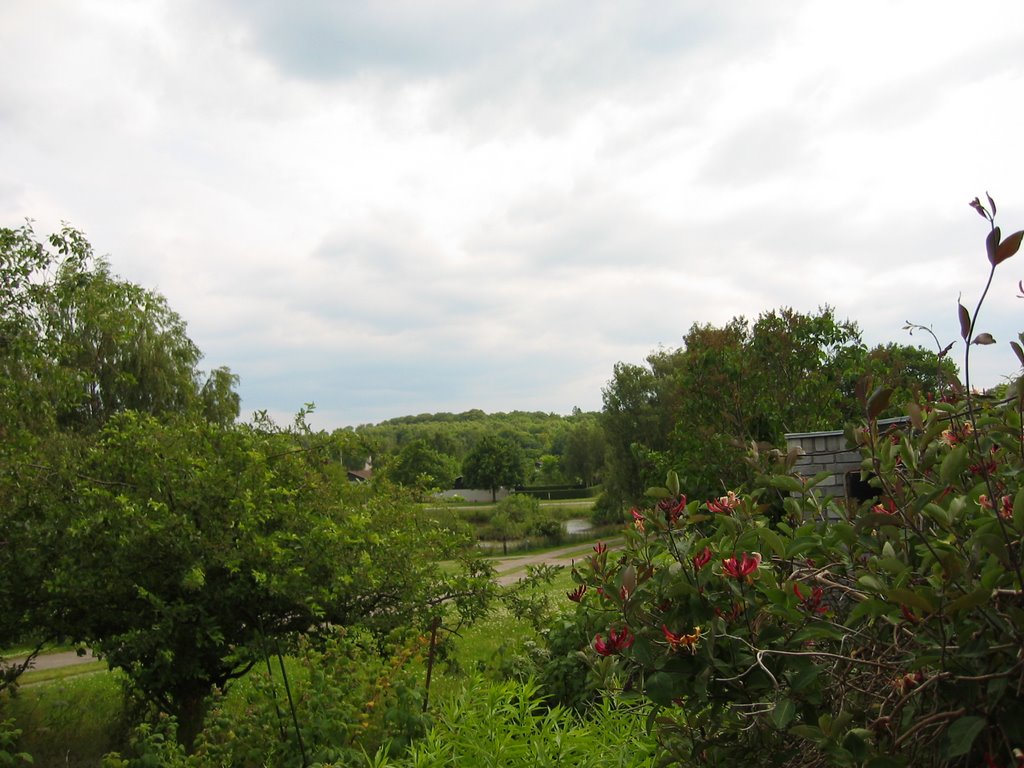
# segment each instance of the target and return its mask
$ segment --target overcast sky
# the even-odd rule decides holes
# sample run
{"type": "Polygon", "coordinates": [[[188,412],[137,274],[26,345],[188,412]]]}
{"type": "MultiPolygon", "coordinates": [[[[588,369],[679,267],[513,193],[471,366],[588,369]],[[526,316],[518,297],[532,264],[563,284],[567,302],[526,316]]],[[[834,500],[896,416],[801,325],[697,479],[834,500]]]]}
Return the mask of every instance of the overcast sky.
{"type": "MultiPolygon", "coordinates": [[[[28,216],[43,235],[65,221],[82,230],[119,275],[162,293],[184,318],[209,367],[227,365],[240,375],[244,414],[260,408],[285,418],[310,400],[317,404],[316,426],[331,428],[427,411],[597,410],[616,361],[639,362],[657,346],[676,347],[694,322],[720,323],[785,305],[809,313],[826,303],[861,326],[867,343],[931,341],[901,330],[906,319],[932,326],[943,341],[957,339],[956,297],[973,309],[986,278],[985,223],[966,203],[989,190],[998,204],[1004,233],[1024,228],[1024,2],[723,0],[665,2],[404,0],[359,3],[335,0],[3,0],[0,11],[0,226],[17,226],[28,216]]],[[[1023,329],[1023,254],[999,267],[982,323],[1000,344],[975,350],[976,378],[991,385],[1016,368],[1007,342],[1023,329]]]]}

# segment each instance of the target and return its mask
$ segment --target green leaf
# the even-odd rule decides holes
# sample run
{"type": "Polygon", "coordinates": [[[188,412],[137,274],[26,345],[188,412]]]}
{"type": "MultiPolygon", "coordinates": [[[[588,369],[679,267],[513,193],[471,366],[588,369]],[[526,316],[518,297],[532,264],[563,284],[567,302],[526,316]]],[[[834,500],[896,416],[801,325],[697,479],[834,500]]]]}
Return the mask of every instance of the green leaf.
{"type": "Polygon", "coordinates": [[[877,594],[885,595],[888,591],[886,586],[874,574],[864,574],[857,580],[860,585],[877,594]]]}
{"type": "Polygon", "coordinates": [[[804,491],[804,484],[792,476],[784,475],[774,475],[769,480],[769,484],[773,487],[782,490],[794,493],[800,493],[804,491]]]}
{"type": "Polygon", "coordinates": [[[967,445],[962,444],[953,448],[948,455],[944,458],[940,467],[940,478],[944,484],[952,484],[957,481],[960,476],[967,467],[969,463],[969,453],[967,445]]]}
{"type": "Polygon", "coordinates": [[[948,729],[945,739],[945,747],[943,751],[944,758],[948,760],[968,753],[975,740],[985,727],[986,719],[976,716],[966,716],[958,719],[948,729]]]}
{"type": "Polygon", "coordinates": [[[796,711],[795,703],[791,700],[786,698],[776,703],[775,707],[772,713],[772,722],[777,730],[784,730],[794,718],[796,711]]]}
{"type": "Polygon", "coordinates": [[[894,588],[889,591],[888,597],[892,602],[905,604],[909,607],[916,608],[928,614],[934,613],[935,608],[933,604],[926,595],[904,588],[894,588]]]}
{"type": "Polygon", "coordinates": [[[946,613],[952,615],[961,611],[975,608],[989,601],[992,596],[992,590],[985,587],[981,587],[963,595],[949,603],[946,607],[946,613]]]}
{"type": "Polygon", "coordinates": [[[822,738],[822,732],[819,727],[810,725],[798,725],[790,728],[789,733],[809,740],[816,741],[822,738]]]}
{"type": "Polygon", "coordinates": [[[785,556],[786,548],[781,537],[774,531],[768,528],[762,528],[757,530],[760,537],[771,551],[775,555],[781,558],[785,556]]]}

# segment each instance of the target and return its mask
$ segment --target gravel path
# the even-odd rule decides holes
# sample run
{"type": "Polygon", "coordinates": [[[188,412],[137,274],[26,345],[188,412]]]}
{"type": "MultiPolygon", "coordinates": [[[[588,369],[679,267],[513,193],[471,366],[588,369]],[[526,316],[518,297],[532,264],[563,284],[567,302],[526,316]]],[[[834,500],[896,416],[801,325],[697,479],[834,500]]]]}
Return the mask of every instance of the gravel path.
{"type": "MultiPolygon", "coordinates": [[[[512,584],[526,575],[526,566],[545,564],[570,566],[573,560],[581,560],[593,553],[593,543],[578,544],[534,554],[496,558],[491,561],[498,575],[497,580],[499,584],[506,585],[512,584]]],[[[615,538],[605,542],[613,549],[622,543],[622,538],[615,538]]]]}

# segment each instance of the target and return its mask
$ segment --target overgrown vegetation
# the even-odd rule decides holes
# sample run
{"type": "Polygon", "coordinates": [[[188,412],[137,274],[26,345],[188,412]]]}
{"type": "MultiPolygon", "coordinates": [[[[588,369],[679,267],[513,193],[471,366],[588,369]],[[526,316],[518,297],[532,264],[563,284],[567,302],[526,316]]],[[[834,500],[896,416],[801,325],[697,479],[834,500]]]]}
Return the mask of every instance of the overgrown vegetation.
{"type": "MultiPolygon", "coordinates": [[[[971,349],[995,342],[978,323],[998,265],[1017,253],[1024,231],[1002,238],[991,199],[971,204],[987,222],[988,280],[973,310],[959,306],[965,383],[960,386],[942,343],[938,355],[894,344],[867,351],[856,327],[823,308],[815,316],[780,310],[718,328],[695,324],[678,350],[651,355],[647,367],[616,365],[601,417],[514,414],[503,431],[481,414],[411,418],[329,435],[308,430],[304,412],[284,428],[261,415],[240,425],[230,370],[203,374],[183,323],[160,297],[114,278],[80,234],[69,228],[40,244],[29,226],[0,232],[4,293],[0,311],[0,643],[34,652],[46,641],[88,643],[117,671],[18,690],[21,665],[6,664],[0,703],[0,762],[108,766],[336,766],[752,764],[808,766],[1017,765],[1024,747],[1024,488],[1024,377],[995,398],[970,391],[971,349]],[[421,503],[459,467],[489,489],[518,483],[526,466],[545,484],[606,481],[597,516],[621,521],[622,501],[636,501],[621,552],[597,542],[568,573],[533,564],[522,581],[499,591],[490,565],[472,556],[472,524],[503,545],[528,535],[557,541],[562,524],[525,494],[471,512],[421,503]],[[840,502],[794,471],[796,455],[778,449],[783,433],[845,423],[875,497],[860,504],[840,502]],[[370,455],[382,457],[376,481],[353,486],[343,468],[370,455]],[[50,750],[57,732],[87,746],[80,756],[50,750]],[[438,424],[476,424],[473,439],[438,424]],[[906,421],[881,428],[879,418],[906,413],[906,421]]],[[[1024,368],[1024,336],[1010,345],[1024,368]]]]}

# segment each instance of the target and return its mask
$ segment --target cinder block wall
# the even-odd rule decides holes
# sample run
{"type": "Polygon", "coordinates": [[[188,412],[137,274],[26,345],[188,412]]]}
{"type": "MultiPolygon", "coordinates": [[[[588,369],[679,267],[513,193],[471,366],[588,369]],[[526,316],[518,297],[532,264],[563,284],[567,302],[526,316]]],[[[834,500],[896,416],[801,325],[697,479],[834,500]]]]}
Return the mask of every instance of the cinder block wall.
{"type": "Polygon", "coordinates": [[[796,461],[795,472],[810,478],[823,470],[832,474],[816,487],[823,494],[832,496],[845,497],[845,476],[847,472],[860,469],[861,459],[859,451],[848,447],[843,431],[791,433],[785,435],[788,450],[794,447],[802,448],[805,454],[796,461]]]}

